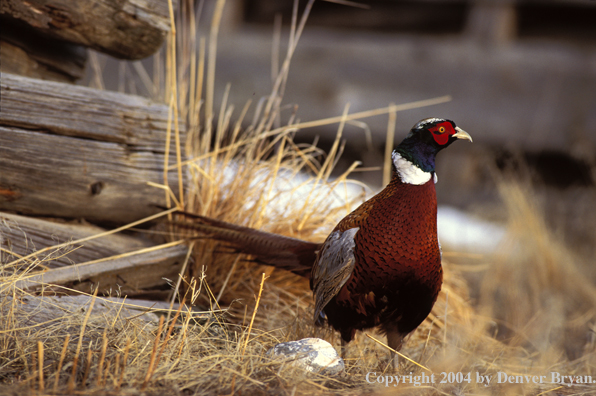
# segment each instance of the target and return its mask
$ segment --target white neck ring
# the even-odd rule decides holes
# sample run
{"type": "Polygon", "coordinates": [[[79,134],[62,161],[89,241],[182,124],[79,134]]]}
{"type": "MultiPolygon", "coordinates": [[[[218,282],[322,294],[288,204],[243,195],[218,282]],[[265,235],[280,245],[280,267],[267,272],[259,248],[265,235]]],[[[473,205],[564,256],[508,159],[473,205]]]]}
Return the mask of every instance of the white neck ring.
{"type": "Polygon", "coordinates": [[[431,172],[426,172],[421,169],[408,160],[402,157],[398,152],[394,151],[392,154],[392,159],[398,174],[402,182],[405,183],[415,185],[420,185],[424,184],[430,180],[432,176],[431,172]]]}

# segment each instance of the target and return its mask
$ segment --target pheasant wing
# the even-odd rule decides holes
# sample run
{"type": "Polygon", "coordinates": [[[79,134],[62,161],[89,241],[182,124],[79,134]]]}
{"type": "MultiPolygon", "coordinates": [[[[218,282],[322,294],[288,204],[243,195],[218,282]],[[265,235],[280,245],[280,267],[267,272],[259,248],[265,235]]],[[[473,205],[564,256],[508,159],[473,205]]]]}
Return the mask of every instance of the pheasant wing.
{"type": "Polygon", "coordinates": [[[312,271],[311,286],[315,299],[315,305],[314,320],[317,322],[324,308],[334,296],[338,294],[341,288],[349,278],[352,273],[355,262],[354,249],[355,245],[354,238],[360,227],[356,227],[343,231],[336,230],[331,233],[323,244],[318,254],[312,271]]]}

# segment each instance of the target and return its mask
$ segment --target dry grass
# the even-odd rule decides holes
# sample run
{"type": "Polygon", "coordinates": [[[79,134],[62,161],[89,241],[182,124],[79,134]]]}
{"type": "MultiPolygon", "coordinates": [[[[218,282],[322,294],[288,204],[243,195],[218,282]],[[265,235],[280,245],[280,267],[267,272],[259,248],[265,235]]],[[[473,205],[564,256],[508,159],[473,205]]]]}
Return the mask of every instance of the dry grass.
{"type": "MultiPolygon", "coordinates": [[[[387,349],[362,333],[349,345],[345,374],[337,379],[303,375],[267,357],[265,352],[276,343],[315,335],[339,345],[339,337],[331,331],[312,327],[312,297],[306,281],[286,272],[255,266],[233,255],[217,253],[212,243],[195,243],[187,276],[178,291],[179,300],[210,308],[209,314],[198,317],[187,305],[167,312],[168,320],[152,321],[121,315],[123,303],[105,302],[113,310],[93,315],[93,307],[101,297],[93,297],[86,310],[65,308],[62,315],[44,321],[43,310],[26,310],[27,293],[15,286],[28,269],[43,265],[43,255],[7,265],[20,267],[22,273],[1,278],[0,385],[3,393],[14,394],[181,394],[217,395],[230,394],[421,394],[438,395],[489,394],[496,395],[595,394],[594,386],[579,384],[569,387],[549,383],[552,371],[565,375],[591,375],[596,381],[596,357],[594,341],[596,289],[578,270],[575,256],[557,241],[544,224],[542,212],[532,204],[532,194],[511,181],[499,180],[501,196],[509,214],[509,234],[495,256],[481,258],[471,266],[465,255],[451,254],[444,260],[445,284],[431,315],[409,339],[402,352],[434,373],[435,384],[404,383],[396,387],[367,383],[367,374],[390,375],[387,349]],[[461,269],[475,266],[484,273],[480,300],[472,303],[461,269]],[[513,375],[545,375],[549,381],[542,384],[495,384],[498,371],[513,375]],[[470,383],[440,383],[444,373],[471,373],[470,383]],[[492,376],[491,386],[476,383],[477,375],[492,376]]],[[[331,181],[331,170],[342,150],[341,133],[346,120],[378,113],[391,113],[417,105],[393,106],[354,116],[346,112],[340,117],[309,123],[297,123],[294,113],[284,114],[281,103],[290,60],[303,27],[296,13],[286,58],[275,75],[272,94],[256,105],[247,103],[237,114],[225,98],[215,116],[214,93],[215,53],[220,2],[212,22],[209,52],[203,39],[196,45],[196,23],[192,10],[183,9],[179,27],[183,34],[173,35],[165,52],[166,75],[155,80],[155,89],[188,126],[187,163],[180,162],[181,151],[177,152],[179,172],[188,172],[190,184],[176,193],[185,209],[220,219],[314,241],[321,241],[338,220],[359,202],[346,193],[349,172],[331,181]],[[291,137],[301,127],[338,122],[337,141],[328,154],[312,146],[296,146],[291,137]],[[242,120],[253,119],[247,128],[242,120]],[[306,175],[296,183],[299,172],[306,175]]],[[[402,374],[431,374],[411,362],[402,367],[402,374]]],[[[175,126],[172,139],[179,139],[175,126]]],[[[56,304],[47,298],[45,305],[56,304]]]]}

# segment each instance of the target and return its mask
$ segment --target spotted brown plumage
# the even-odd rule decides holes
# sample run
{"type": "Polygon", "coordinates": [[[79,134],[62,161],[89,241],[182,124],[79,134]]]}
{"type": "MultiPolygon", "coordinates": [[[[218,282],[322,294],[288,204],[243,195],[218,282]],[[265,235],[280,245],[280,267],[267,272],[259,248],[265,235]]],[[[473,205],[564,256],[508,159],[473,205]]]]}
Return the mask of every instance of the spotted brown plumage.
{"type": "MultiPolygon", "coordinates": [[[[393,172],[391,181],[383,190],[342,219],[323,243],[318,244],[264,232],[187,213],[183,213],[189,220],[177,224],[195,229],[212,238],[224,242],[237,251],[252,255],[256,262],[281,268],[309,278],[315,301],[314,321],[319,325],[325,321],[342,335],[342,347],[353,339],[356,331],[377,327],[386,333],[389,346],[396,350],[401,347],[404,337],[418,327],[431,311],[442,285],[441,253],[437,235],[437,203],[435,189],[435,155],[458,139],[472,140],[469,134],[457,127],[453,121],[437,118],[430,118],[419,121],[393,152],[393,172]]],[[[392,363],[397,366],[396,356],[392,363]]]]}
{"type": "MultiPolygon", "coordinates": [[[[354,237],[354,252],[355,264],[350,278],[324,311],[330,324],[341,333],[342,338],[346,343],[352,340],[356,331],[379,326],[382,330],[396,339],[390,346],[397,350],[401,344],[401,339],[417,327],[427,316],[437,298],[442,282],[441,255],[437,239],[436,210],[437,206],[433,180],[419,186],[404,183],[396,176],[380,194],[363,205],[369,205],[368,217],[354,237]]],[[[349,227],[352,221],[338,223],[338,228],[349,227]]],[[[317,261],[315,266],[325,264],[317,261]]]]}

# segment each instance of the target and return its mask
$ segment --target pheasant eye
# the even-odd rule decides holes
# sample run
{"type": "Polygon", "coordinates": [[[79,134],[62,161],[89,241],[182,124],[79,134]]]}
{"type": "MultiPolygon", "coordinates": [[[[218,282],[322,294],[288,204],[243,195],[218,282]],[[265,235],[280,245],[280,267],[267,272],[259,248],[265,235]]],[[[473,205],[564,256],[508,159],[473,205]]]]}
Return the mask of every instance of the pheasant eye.
{"type": "Polygon", "coordinates": [[[442,146],[443,145],[447,144],[449,140],[449,134],[444,132],[448,131],[447,130],[447,129],[444,125],[440,125],[440,126],[435,127],[433,131],[432,130],[432,135],[436,143],[437,143],[442,146]]]}

